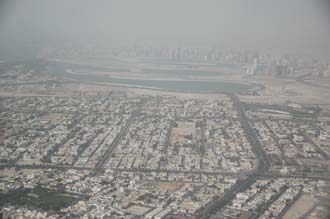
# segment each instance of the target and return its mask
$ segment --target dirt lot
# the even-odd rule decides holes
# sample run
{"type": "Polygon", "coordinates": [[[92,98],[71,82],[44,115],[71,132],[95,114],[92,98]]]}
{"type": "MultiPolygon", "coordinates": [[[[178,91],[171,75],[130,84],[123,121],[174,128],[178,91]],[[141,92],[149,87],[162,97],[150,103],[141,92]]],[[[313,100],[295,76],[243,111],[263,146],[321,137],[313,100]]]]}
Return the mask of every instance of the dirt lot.
{"type": "Polygon", "coordinates": [[[300,218],[306,213],[312,209],[313,207],[319,203],[319,201],[310,195],[305,194],[299,199],[295,202],[295,203],[284,216],[283,219],[291,219],[300,218]]]}

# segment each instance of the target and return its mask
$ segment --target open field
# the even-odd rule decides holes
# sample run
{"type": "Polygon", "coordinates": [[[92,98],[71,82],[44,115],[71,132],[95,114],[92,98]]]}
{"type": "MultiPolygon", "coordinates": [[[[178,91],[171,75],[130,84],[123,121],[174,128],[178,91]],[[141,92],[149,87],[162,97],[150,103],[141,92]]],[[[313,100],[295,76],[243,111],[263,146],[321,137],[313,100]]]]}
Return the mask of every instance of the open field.
{"type": "Polygon", "coordinates": [[[67,195],[61,194],[44,188],[40,188],[28,189],[21,189],[4,194],[0,194],[0,206],[4,206],[7,204],[12,204],[20,206],[28,206],[36,208],[40,208],[46,210],[58,210],[74,201],[76,198],[67,195]]]}

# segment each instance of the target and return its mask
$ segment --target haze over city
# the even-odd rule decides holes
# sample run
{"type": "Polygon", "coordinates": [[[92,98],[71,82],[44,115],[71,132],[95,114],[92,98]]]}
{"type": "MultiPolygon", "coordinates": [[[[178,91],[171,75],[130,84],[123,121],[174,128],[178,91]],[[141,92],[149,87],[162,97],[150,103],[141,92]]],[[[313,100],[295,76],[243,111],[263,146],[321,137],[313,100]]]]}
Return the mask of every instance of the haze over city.
{"type": "Polygon", "coordinates": [[[330,2],[325,0],[228,0],[140,0],[136,1],[122,0],[56,0],[0,0],[0,218],[66,219],[70,218],[153,219],[310,219],[329,218],[330,194],[330,2]]]}
{"type": "Polygon", "coordinates": [[[150,0],[134,1],[99,1],[95,2],[74,0],[70,1],[43,1],[39,0],[27,1],[8,1],[4,0],[1,4],[1,42],[3,46],[22,46],[27,43],[34,45],[60,44],[64,42],[71,43],[75,42],[108,45],[143,43],[147,44],[184,45],[216,45],[228,49],[253,49],[286,53],[298,55],[303,54],[319,57],[325,55],[329,56],[330,46],[329,40],[330,36],[330,4],[326,1],[319,0],[315,1],[303,0],[283,1],[264,1],[260,0],[250,1],[237,0],[233,1],[218,1],[214,0],[200,1],[195,0],[191,1],[185,0],[154,1],[150,0]]]}

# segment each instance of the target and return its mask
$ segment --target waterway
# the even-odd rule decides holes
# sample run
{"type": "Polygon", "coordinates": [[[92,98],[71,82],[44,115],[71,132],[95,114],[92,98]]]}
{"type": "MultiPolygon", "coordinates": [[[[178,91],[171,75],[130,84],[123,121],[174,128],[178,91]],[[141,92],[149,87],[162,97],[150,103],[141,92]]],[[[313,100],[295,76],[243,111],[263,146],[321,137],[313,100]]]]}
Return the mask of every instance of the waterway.
{"type": "MultiPolygon", "coordinates": [[[[57,63],[49,66],[49,72],[62,76],[68,79],[72,79],[82,81],[96,83],[122,85],[126,86],[139,87],[161,90],[181,92],[204,93],[220,93],[224,92],[231,93],[244,93],[256,87],[256,86],[251,84],[225,81],[209,80],[178,80],[136,79],[128,78],[110,77],[105,75],[95,74],[73,74],[68,72],[67,69],[69,68],[73,70],[86,68],[93,71],[94,66],[80,65],[79,66],[68,64],[57,63]]],[[[196,76],[200,74],[202,77],[204,73],[201,71],[193,71],[192,74],[196,76]]],[[[114,70],[108,69],[102,68],[103,71],[107,70],[110,72],[114,70]]],[[[95,67],[94,71],[95,70],[100,70],[100,67],[95,67]]],[[[149,74],[153,72],[152,70],[147,70],[149,74]]],[[[161,73],[173,73],[171,72],[164,72],[161,70],[161,73]]],[[[155,74],[160,73],[160,72],[155,70],[155,74]]],[[[190,73],[185,71],[184,74],[188,74],[190,73]]]]}

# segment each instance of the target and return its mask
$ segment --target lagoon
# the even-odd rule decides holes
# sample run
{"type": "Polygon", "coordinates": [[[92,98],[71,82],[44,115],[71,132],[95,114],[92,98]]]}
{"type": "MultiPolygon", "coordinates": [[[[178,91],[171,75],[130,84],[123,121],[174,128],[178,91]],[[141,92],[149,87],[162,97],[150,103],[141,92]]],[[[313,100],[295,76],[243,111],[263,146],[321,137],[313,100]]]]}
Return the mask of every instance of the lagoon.
{"type": "MultiPolygon", "coordinates": [[[[121,85],[135,87],[140,87],[152,89],[170,91],[181,92],[204,93],[243,93],[255,88],[255,85],[240,83],[224,81],[190,80],[178,80],[136,79],[126,78],[110,77],[105,75],[89,74],[73,74],[66,71],[67,65],[55,64],[57,65],[53,65],[49,68],[49,72],[62,76],[68,79],[72,79],[82,81],[96,83],[108,84],[121,85]]],[[[195,74],[198,72],[194,72],[195,74]]]]}

